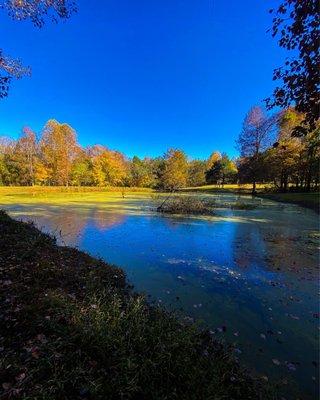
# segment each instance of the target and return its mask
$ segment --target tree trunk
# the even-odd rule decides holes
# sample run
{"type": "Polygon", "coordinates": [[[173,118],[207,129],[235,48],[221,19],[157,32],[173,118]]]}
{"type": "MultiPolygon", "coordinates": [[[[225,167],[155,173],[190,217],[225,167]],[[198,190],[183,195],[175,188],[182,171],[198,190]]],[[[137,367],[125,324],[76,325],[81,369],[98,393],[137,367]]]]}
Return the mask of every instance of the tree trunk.
{"type": "Polygon", "coordinates": [[[284,178],[283,184],[283,188],[284,192],[287,192],[288,182],[288,178],[286,175],[284,178]]]}
{"type": "Polygon", "coordinates": [[[255,195],[256,193],[256,181],[254,178],[253,183],[252,194],[255,195]]]}
{"type": "Polygon", "coordinates": [[[307,175],[306,184],[306,191],[309,192],[310,192],[311,188],[311,169],[310,167],[307,175]]]}

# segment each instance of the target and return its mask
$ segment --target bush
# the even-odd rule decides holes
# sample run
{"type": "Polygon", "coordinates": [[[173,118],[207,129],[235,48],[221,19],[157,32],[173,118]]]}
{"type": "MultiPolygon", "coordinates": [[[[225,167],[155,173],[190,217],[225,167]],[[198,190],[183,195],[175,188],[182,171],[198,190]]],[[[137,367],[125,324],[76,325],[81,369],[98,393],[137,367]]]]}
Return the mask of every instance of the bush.
{"type": "Polygon", "coordinates": [[[238,201],[237,202],[231,205],[232,210],[233,209],[240,210],[252,210],[257,208],[257,205],[255,204],[249,203],[245,203],[238,201]]]}
{"type": "Polygon", "coordinates": [[[173,196],[166,199],[168,200],[164,200],[160,198],[162,201],[160,205],[158,205],[157,210],[159,212],[175,214],[193,214],[197,215],[212,214],[214,213],[214,201],[209,201],[194,197],[195,196],[187,196],[181,195],[179,196],[173,196]]]}

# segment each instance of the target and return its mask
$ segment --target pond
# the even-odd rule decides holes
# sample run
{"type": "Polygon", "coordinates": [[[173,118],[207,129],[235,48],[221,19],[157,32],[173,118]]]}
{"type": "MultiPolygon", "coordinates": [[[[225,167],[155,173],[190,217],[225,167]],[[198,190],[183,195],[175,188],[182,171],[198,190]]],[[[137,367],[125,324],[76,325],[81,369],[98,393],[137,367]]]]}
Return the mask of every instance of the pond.
{"type": "Polygon", "coordinates": [[[287,399],[295,397],[298,392],[303,399],[316,398],[318,382],[318,344],[319,326],[318,297],[319,293],[318,276],[319,253],[318,216],[312,211],[296,206],[242,196],[240,200],[258,207],[248,210],[234,210],[229,206],[239,200],[238,196],[230,194],[205,195],[216,202],[215,215],[194,217],[161,215],[155,212],[150,194],[126,194],[124,199],[120,193],[85,193],[41,196],[0,195],[0,205],[16,218],[34,221],[42,230],[55,234],[60,243],[77,247],[123,268],[136,290],[145,292],[149,299],[179,313],[182,318],[193,319],[202,326],[208,327],[216,337],[233,345],[236,357],[264,380],[279,383],[287,399]]]}

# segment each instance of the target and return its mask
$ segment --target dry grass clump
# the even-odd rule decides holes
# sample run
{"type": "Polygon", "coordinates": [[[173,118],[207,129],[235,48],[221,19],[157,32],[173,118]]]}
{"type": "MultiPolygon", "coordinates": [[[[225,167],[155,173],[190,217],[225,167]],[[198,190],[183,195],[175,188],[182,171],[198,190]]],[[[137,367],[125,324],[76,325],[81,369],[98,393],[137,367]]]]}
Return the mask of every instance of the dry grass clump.
{"type": "Polygon", "coordinates": [[[159,212],[175,214],[193,214],[200,215],[209,214],[213,214],[214,210],[214,201],[210,201],[199,198],[192,196],[173,196],[168,198],[164,201],[157,207],[157,211],[159,212]]]}
{"type": "Polygon", "coordinates": [[[252,203],[246,203],[239,201],[237,201],[237,202],[231,205],[232,210],[233,209],[240,210],[252,210],[257,208],[257,205],[252,203]]]}

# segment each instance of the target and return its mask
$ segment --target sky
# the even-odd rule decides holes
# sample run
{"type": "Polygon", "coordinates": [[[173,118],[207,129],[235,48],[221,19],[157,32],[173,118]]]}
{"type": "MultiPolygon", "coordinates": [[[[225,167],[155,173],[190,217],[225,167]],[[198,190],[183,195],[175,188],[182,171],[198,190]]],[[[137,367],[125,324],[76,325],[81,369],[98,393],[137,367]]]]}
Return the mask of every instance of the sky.
{"type": "Polygon", "coordinates": [[[47,120],[52,118],[70,124],[76,131],[79,142],[84,146],[98,143],[123,152],[128,156],[160,156],[170,147],[183,149],[191,158],[207,158],[214,149],[236,157],[235,141],[240,131],[244,116],[251,107],[270,95],[275,84],[272,80],[273,69],[283,64],[285,54],[267,31],[271,27],[272,17],[267,11],[277,1],[237,0],[91,0],[79,0],[77,13],[68,20],[57,24],[48,22],[42,29],[35,28],[29,21],[18,22],[10,20],[4,12],[0,11],[0,27],[1,47],[7,55],[20,58],[24,64],[32,66],[32,76],[13,82],[8,99],[0,100],[0,135],[18,137],[23,127],[28,126],[37,132],[41,131],[47,120]]]}

